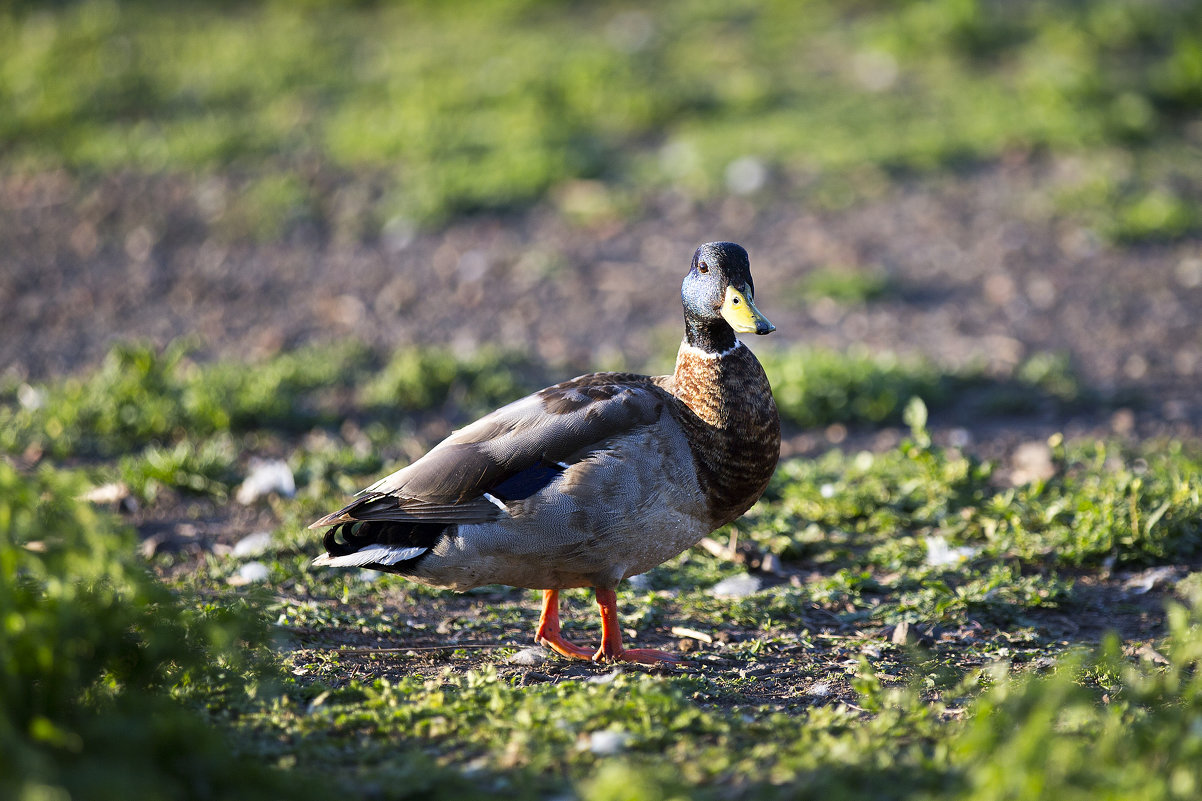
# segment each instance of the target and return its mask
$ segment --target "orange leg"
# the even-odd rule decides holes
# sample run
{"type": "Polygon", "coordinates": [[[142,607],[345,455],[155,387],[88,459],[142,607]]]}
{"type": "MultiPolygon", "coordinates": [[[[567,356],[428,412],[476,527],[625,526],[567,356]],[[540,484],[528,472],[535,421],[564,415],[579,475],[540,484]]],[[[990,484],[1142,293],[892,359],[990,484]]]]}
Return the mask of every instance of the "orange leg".
{"type": "Polygon", "coordinates": [[[617,617],[616,594],[614,590],[597,588],[595,594],[601,614],[602,630],[602,643],[596,653],[572,643],[563,638],[560,628],[558,590],[544,590],[544,604],[535,640],[565,657],[602,662],[638,662],[648,664],[660,662],[680,663],[681,659],[667,652],[651,649],[627,649],[623,647],[620,627],[617,617]]]}
{"type": "Polygon", "coordinates": [[[553,589],[544,590],[544,604],[538,628],[536,634],[536,641],[567,657],[588,660],[593,658],[592,652],[588,649],[576,645],[564,639],[561,634],[560,628],[558,591],[553,589]]]}
{"type": "Polygon", "coordinates": [[[651,649],[625,649],[622,644],[621,630],[617,617],[616,592],[612,589],[595,588],[595,593],[597,602],[601,612],[602,632],[602,644],[591,659],[596,662],[609,662],[626,661],[653,664],[659,662],[679,663],[681,659],[667,652],[651,649]]]}

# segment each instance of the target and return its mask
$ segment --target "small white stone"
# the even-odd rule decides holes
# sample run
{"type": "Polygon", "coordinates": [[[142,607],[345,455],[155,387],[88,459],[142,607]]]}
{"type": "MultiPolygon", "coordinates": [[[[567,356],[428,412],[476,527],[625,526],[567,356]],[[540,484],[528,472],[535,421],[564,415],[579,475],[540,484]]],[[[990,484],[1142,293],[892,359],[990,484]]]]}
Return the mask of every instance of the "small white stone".
{"type": "Polygon", "coordinates": [[[724,579],[710,589],[714,597],[735,599],[748,597],[760,591],[764,582],[758,577],[747,574],[741,574],[724,579]]]}
{"type": "Polygon", "coordinates": [[[959,564],[977,555],[979,549],[968,546],[951,547],[943,536],[936,535],[924,538],[927,551],[925,561],[927,565],[937,567],[955,565],[959,564]]]}
{"type": "Polygon", "coordinates": [[[25,409],[31,411],[36,411],[44,406],[48,395],[44,389],[38,388],[26,383],[22,383],[17,390],[17,396],[19,404],[25,409]]]}
{"type": "Polygon", "coordinates": [[[1047,441],[1029,441],[1019,445],[1011,456],[1011,483],[1015,486],[1021,486],[1039,480],[1047,480],[1054,476],[1056,472],[1053,450],[1047,441]]]}
{"type": "Polygon", "coordinates": [[[1189,288],[1194,288],[1202,285],[1202,258],[1189,257],[1184,259],[1178,263],[1175,271],[1177,280],[1182,287],[1189,288]]]}
{"type": "Polygon", "coordinates": [[[769,552],[764,555],[760,569],[762,572],[776,576],[783,576],[784,572],[779,558],[774,552],[769,552]]]}
{"type": "Polygon", "coordinates": [[[1177,569],[1172,566],[1161,566],[1147,569],[1128,578],[1124,583],[1123,588],[1134,594],[1144,594],[1173,582],[1177,577],[1177,569]]]}
{"type": "Polygon", "coordinates": [[[852,61],[852,67],[855,78],[864,88],[871,92],[882,92],[892,87],[899,77],[899,68],[896,58],[891,54],[882,50],[866,50],[854,54],[852,61]]]}
{"type": "Polygon", "coordinates": [[[236,558],[246,558],[261,555],[270,547],[272,540],[272,533],[268,531],[259,531],[251,534],[239,540],[234,546],[232,553],[236,558]]]}
{"type": "Polygon", "coordinates": [[[531,667],[540,665],[546,661],[546,654],[545,649],[538,647],[527,647],[511,655],[507,660],[508,664],[531,667]]]}
{"type": "Polygon", "coordinates": [[[417,227],[409,220],[400,216],[389,219],[382,227],[381,234],[381,241],[387,251],[394,254],[403,251],[409,247],[416,237],[417,227]]]}
{"type": "Polygon", "coordinates": [[[92,488],[80,496],[79,500],[100,504],[116,504],[129,497],[129,489],[123,482],[111,482],[92,488]]]}
{"type": "Polygon", "coordinates": [[[630,738],[627,733],[609,730],[591,732],[588,736],[588,750],[595,755],[602,756],[611,756],[624,750],[630,738]]]}
{"type": "Polygon", "coordinates": [[[972,444],[973,438],[971,432],[964,428],[954,428],[949,433],[949,443],[952,447],[962,449],[972,444]]]}
{"type": "Polygon", "coordinates": [[[236,492],[236,500],[243,505],[248,505],[265,496],[274,492],[286,498],[294,497],[296,491],[294,475],[287,464],[281,460],[267,460],[251,459],[250,464],[250,472],[236,492]]]}
{"type": "Polygon", "coordinates": [[[267,566],[261,562],[253,561],[242,565],[237,573],[228,580],[231,585],[240,586],[265,581],[269,575],[269,570],[267,566]]]}
{"type": "Polygon", "coordinates": [[[599,684],[608,684],[614,682],[621,673],[621,669],[619,668],[607,673],[590,677],[584,681],[588,683],[599,684]]]}

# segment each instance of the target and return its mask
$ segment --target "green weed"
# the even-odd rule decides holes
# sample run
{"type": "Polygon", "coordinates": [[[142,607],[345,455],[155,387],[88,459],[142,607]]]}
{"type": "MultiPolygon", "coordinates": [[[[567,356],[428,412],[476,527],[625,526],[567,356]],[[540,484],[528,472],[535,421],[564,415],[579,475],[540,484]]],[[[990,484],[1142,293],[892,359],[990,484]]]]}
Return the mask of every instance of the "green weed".
{"type": "Polygon", "coordinates": [[[204,437],[219,433],[260,428],[301,430],[332,417],[328,393],[345,384],[350,373],[364,364],[364,351],[354,346],[306,349],[280,356],[264,364],[220,363],[203,367],[187,358],[190,344],[180,339],[161,351],[142,344],[117,344],[107,355],[100,369],[87,376],[64,379],[22,392],[12,389],[0,407],[0,449],[15,454],[31,448],[55,456],[111,456],[154,443],[167,446],[187,437],[204,437]]]}
{"type": "Polygon", "coordinates": [[[223,605],[193,608],[181,603],[134,558],[131,534],[75,498],[84,486],[76,476],[47,469],[27,478],[0,460],[0,789],[6,797],[143,798],[251,798],[299,788],[261,768],[252,758],[234,755],[225,739],[202,718],[169,698],[174,689],[203,684],[208,692],[232,682],[254,688],[253,662],[243,656],[248,643],[260,640],[262,627],[251,608],[233,599],[223,605]]]}
{"type": "Polygon", "coordinates": [[[1169,609],[1169,632],[1163,667],[1132,663],[1122,657],[1117,639],[1108,638],[1098,655],[1068,660],[1049,678],[1012,679],[995,671],[993,688],[977,702],[964,730],[950,741],[951,758],[969,785],[961,797],[975,799],[1062,798],[1138,798],[1183,799],[1195,796],[1202,784],[1202,733],[1197,725],[1200,713],[1199,663],[1202,659],[1202,637],[1197,614],[1175,605],[1169,609]],[[1111,676],[1104,696],[1094,683],[1080,680],[1091,673],[1111,676]]]}
{"type": "Polygon", "coordinates": [[[366,383],[359,395],[360,400],[367,408],[377,408],[389,414],[407,411],[456,408],[462,413],[482,414],[519,397],[533,387],[529,377],[532,367],[527,359],[516,354],[499,352],[486,348],[466,357],[458,357],[445,350],[413,348],[398,350],[386,365],[366,383]]]}
{"type": "Polygon", "coordinates": [[[163,474],[168,462],[196,459],[212,464],[221,442],[198,446],[180,444],[185,440],[263,430],[294,434],[322,424],[335,425],[350,417],[394,420],[400,415],[437,410],[457,416],[483,412],[522,394],[534,369],[520,356],[483,352],[469,359],[458,359],[442,349],[401,349],[379,370],[367,350],[353,343],[306,348],[257,363],[226,361],[202,365],[188,358],[189,343],[179,340],[161,351],[144,344],[119,344],[110,351],[100,369],[88,375],[55,381],[43,386],[11,387],[0,399],[0,449],[14,454],[31,450],[61,458],[71,456],[110,456],[153,445],[142,457],[147,475],[163,474]]]}
{"type": "Polygon", "coordinates": [[[946,396],[955,379],[947,377],[932,365],[919,359],[905,361],[890,353],[869,353],[866,349],[854,348],[845,353],[819,348],[796,348],[783,351],[768,351],[760,357],[770,380],[781,418],[794,426],[810,428],[837,423],[875,424],[899,421],[905,402],[915,396],[923,397],[930,405],[936,405],[946,396]]]}

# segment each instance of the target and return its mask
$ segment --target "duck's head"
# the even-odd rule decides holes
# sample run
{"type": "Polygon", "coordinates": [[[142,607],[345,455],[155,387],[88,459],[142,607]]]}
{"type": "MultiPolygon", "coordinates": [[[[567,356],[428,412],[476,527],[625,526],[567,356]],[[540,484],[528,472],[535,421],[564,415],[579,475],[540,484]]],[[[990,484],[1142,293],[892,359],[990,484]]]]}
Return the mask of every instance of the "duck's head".
{"type": "Polygon", "coordinates": [[[721,352],[735,346],[735,333],[768,334],[776,329],[753,304],[754,290],[747,251],[733,242],[711,242],[699,247],[693,257],[690,269],[682,284],[682,297],[686,326],[686,338],[690,345],[711,352],[721,352]]]}

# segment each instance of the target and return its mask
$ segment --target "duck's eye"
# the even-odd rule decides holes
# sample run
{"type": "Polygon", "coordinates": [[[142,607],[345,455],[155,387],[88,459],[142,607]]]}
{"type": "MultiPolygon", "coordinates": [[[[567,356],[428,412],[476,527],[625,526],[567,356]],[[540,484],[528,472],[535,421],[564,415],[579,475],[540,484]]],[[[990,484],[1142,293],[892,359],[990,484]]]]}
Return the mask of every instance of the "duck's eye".
{"type": "Polygon", "coordinates": [[[732,298],[732,305],[735,306],[740,305],[740,299],[737,295],[732,298]]]}
{"type": "Polygon", "coordinates": [[[702,261],[698,263],[698,271],[703,274],[708,273],[709,269],[709,265],[706,262],[702,261]]]}

